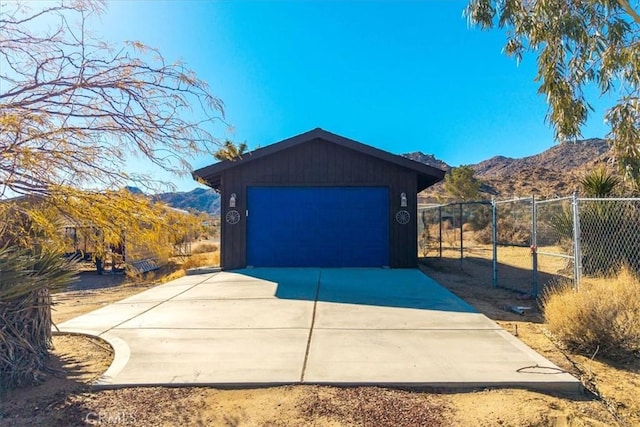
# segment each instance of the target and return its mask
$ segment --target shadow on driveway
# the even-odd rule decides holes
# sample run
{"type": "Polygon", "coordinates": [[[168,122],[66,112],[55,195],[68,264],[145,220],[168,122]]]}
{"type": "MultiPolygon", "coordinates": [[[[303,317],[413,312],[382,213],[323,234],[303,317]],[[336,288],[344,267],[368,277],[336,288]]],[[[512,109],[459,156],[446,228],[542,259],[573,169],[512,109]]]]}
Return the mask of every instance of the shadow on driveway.
{"type": "Polygon", "coordinates": [[[239,274],[264,280],[277,284],[276,298],[302,300],[337,303],[404,308],[470,313],[477,313],[474,308],[441,286],[417,269],[377,269],[371,268],[353,269],[289,268],[252,268],[233,271],[239,274]]]}

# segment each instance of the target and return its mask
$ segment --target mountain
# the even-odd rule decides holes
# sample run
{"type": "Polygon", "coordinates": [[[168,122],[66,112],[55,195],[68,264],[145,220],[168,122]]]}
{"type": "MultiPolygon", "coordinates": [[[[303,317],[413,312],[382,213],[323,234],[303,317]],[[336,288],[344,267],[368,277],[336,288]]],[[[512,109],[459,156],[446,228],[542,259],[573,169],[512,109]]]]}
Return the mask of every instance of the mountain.
{"type": "MultiPolygon", "coordinates": [[[[475,177],[482,182],[481,191],[488,195],[494,195],[499,199],[529,196],[534,193],[539,197],[569,196],[575,189],[579,189],[582,177],[590,170],[598,164],[605,164],[610,165],[611,156],[608,144],[602,139],[593,138],[570,143],[558,144],[539,154],[522,158],[512,158],[501,156],[496,156],[470,166],[475,172],[475,177]]],[[[439,183],[421,193],[423,201],[435,201],[444,195],[443,184],[439,183]]],[[[419,152],[406,154],[405,156],[424,163],[445,170],[451,168],[445,163],[437,167],[432,161],[441,162],[430,156],[419,152]]]]}
{"type": "MultiPolygon", "coordinates": [[[[497,156],[470,166],[475,172],[475,176],[482,182],[481,190],[487,198],[494,194],[498,199],[529,196],[534,193],[538,197],[545,198],[559,196],[567,196],[580,187],[580,181],[584,175],[598,164],[611,164],[609,147],[603,139],[587,139],[572,143],[558,144],[539,154],[522,158],[512,158],[497,156]]],[[[220,214],[220,197],[213,189],[198,188],[191,191],[160,194],[156,197],[171,206],[181,209],[193,209],[215,215],[220,214]]],[[[451,168],[447,163],[433,156],[419,152],[405,153],[404,157],[447,171],[451,168]]],[[[435,202],[444,196],[443,186],[440,182],[421,193],[421,202],[435,202]]]]}
{"type": "Polygon", "coordinates": [[[402,156],[418,162],[423,163],[429,166],[435,167],[442,170],[447,171],[450,169],[450,166],[443,161],[438,159],[433,155],[428,155],[418,151],[419,152],[415,152],[404,154],[402,156]]]}
{"type": "Polygon", "coordinates": [[[478,177],[502,177],[519,173],[523,170],[534,169],[554,170],[560,172],[574,170],[579,168],[609,152],[609,145],[603,139],[589,139],[570,143],[559,144],[539,154],[519,159],[514,159],[501,156],[497,156],[472,166],[478,177]]]}
{"type": "Polygon", "coordinates": [[[157,195],[156,198],[175,208],[188,210],[193,209],[213,215],[219,215],[220,211],[220,196],[212,189],[197,188],[188,192],[170,192],[157,195]]]}

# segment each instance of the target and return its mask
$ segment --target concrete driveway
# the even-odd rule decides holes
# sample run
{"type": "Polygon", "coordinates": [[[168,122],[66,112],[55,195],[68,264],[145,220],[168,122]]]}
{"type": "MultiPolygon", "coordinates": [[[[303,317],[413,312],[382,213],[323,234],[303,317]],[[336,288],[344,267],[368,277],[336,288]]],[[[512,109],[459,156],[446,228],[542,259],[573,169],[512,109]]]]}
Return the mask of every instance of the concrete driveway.
{"type": "Polygon", "coordinates": [[[96,385],[103,386],[207,384],[221,386],[244,386],[307,383],[318,384],[375,384],[467,388],[501,386],[522,387],[546,390],[579,391],[580,382],[539,355],[460,299],[417,270],[361,269],[267,269],[258,268],[184,277],[58,325],[62,331],[86,333],[106,339],[115,348],[115,361],[96,385]]]}

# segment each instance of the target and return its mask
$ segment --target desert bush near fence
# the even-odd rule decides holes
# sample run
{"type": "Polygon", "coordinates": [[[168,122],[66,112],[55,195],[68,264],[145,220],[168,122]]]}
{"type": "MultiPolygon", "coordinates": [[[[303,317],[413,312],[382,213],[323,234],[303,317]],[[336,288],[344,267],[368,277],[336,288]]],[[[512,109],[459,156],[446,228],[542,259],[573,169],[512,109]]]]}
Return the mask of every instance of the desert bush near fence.
{"type": "Polygon", "coordinates": [[[562,280],[546,288],[542,296],[543,313],[547,327],[552,334],[571,350],[577,351],[589,356],[597,355],[620,361],[640,356],[640,279],[628,268],[623,268],[617,276],[597,279],[593,278],[585,279],[579,290],[574,290],[572,281],[562,280]]]}
{"type": "Polygon", "coordinates": [[[636,201],[609,201],[605,199],[593,200],[585,199],[582,203],[580,214],[581,244],[583,273],[587,275],[607,275],[614,271],[618,271],[623,265],[630,268],[636,273],[640,272],[640,240],[639,236],[640,220],[640,204],[636,201]]]}

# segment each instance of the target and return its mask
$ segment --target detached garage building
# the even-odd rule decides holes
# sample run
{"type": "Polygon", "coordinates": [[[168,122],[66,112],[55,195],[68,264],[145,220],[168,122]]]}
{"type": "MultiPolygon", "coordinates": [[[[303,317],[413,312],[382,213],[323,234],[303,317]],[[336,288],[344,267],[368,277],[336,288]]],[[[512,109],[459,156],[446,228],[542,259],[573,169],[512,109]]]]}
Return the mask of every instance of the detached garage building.
{"type": "Polygon", "coordinates": [[[217,163],[194,172],[193,176],[216,190],[221,195],[221,267],[226,270],[248,267],[379,267],[406,268],[415,267],[417,262],[417,193],[443,179],[444,171],[366,145],[317,128],[313,130],[243,155],[241,159],[217,163]]]}

